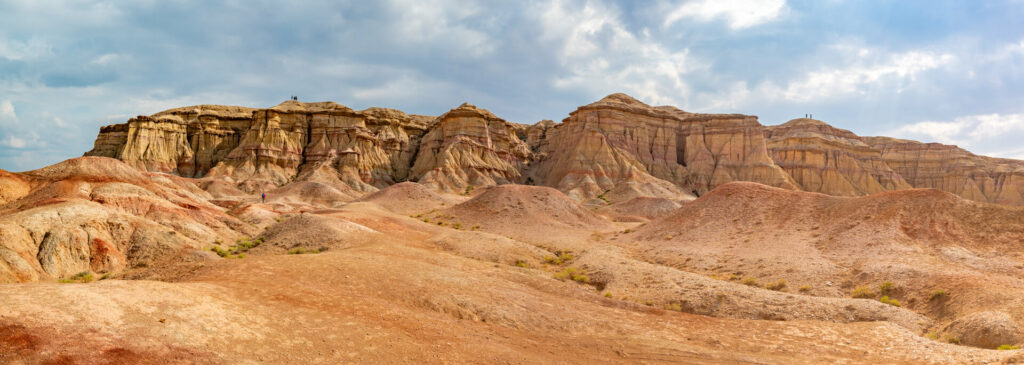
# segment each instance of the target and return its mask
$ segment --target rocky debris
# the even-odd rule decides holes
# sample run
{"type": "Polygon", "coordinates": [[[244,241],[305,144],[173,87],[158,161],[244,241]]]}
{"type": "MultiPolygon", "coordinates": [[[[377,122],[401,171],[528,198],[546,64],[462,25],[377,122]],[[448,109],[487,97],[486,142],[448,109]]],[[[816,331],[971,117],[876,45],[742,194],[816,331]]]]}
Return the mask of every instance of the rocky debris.
{"type": "Polygon", "coordinates": [[[738,180],[751,181],[793,189],[797,188],[787,174],[773,163],[766,150],[763,129],[756,117],[736,114],[699,114],[689,113],[670,107],[651,107],[624,94],[613,94],[597,102],[579,108],[559,125],[546,130],[547,138],[539,145],[537,163],[529,175],[536,184],[556,187],[577,200],[587,200],[614,189],[619,183],[634,182],[644,187],[644,195],[679,199],[691,194],[702,194],[720,184],[738,180]]]}
{"type": "Polygon", "coordinates": [[[933,188],[950,192],[971,200],[1010,205],[1024,205],[1024,161],[978,156],[956,146],[937,143],[928,143],[884,137],[863,137],[865,142],[881,152],[885,162],[911,185],[918,188],[933,188]]]}
{"type": "Polygon", "coordinates": [[[817,120],[802,118],[792,120],[782,125],[766,127],[767,148],[774,162],[789,174],[802,190],[842,196],[853,196],[866,195],[886,191],[912,188],[901,176],[890,168],[883,159],[880,152],[862,141],[861,138],[849,131],[836,128],[817,120]]]}
{"type": "Polygon", "coordinates": [[[490,186],[523,182],[521,173],[530,162],[531,154],[528,145],[519,139],[513,125],[495,116],[490,112],[467,103],[460,106],[438,117],[422,140],[416,160],[411,171],[411,179],[441,191],[454,192],[462,192],[468,187],[490,186]]]}

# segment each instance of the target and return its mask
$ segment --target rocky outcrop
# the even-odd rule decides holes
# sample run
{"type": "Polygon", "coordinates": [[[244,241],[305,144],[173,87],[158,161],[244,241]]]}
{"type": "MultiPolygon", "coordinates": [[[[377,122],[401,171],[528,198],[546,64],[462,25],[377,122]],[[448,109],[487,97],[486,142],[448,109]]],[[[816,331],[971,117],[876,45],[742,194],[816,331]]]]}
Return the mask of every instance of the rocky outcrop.
{"type": "Polygon", "coordinates": [[[812,119],[801,118],[792,120],[782,125],[766,127],[767,148],[773,161],[790,175],[802,190],[842,196],[858,196],[899,189],[912,188],[899,174],[891,169],[882,158],[880,152],[862,141],[858,136],[849,131],[832,127],[824,122],[812,119]]]}
{"type": "Polygon", "coordinates": [[[915,188],[933,188],[950,192],[975,201],[1014,205],[1024,205],[1024,161],[978,156],[956,146],[933,143],[928,143],[884,137],[863,137],[864,141],[880,151],[885,162],[915,188]]]}
{"type": "Polygon", "coordinates": [[[439,190],[454,192],[464,191],[468,186],[488,186],[523,182],[521,173],[529,163],[532,155],[526,143],[520,140],[513,125],[495,116],[486,110],[465,103],[437,118],[430,130],[422,139],[416,160],[411,171],[411,179],[439,190]]]}
{"type": "Polygon", "coordinates": [[[288,101],[268,109],[215,106],[201,106],[173,109],[149,117],[141,116],[124,123],[102,128],[93,150],[85,155],[117,158],[144,170],[174,173],[186,177],[225,177],[237,182],[251,181],[243,186],[251,190],[284,184],[308,171],[305,175],[318,175],[312,171],[329,172],[331,179],[342,181],[360,191],[369,191],[407,179],[412,160],[431,117],[408,115],[397,110],[378,108],[357,111],[333,102],[313,103],[288,101]]]}
{"type": "Polygon", "coordinates": [[[690,194],[702,194],[720,184],[736,180],[751,181],[792,189],[797,188],[786,173],[773,163],[767,152],[762,127],[753,116],[734,114],[700,114],[688,113],[672,107],[651,107],[623,94],[613,94],[595,103],[578,108],[558,126],[544,129],[546,136],[538,147],[537,166],[531,171],[530,178],[541,185],[553,186],[578,199],[594,198],[627,182],[646,196],[679,198],[690,194]]]}

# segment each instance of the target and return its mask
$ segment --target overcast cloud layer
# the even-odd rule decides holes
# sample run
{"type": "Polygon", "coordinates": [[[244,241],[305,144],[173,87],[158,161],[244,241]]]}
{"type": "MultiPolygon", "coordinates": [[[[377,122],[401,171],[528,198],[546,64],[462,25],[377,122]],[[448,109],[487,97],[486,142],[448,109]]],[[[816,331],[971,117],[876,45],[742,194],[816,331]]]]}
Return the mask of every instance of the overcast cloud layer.
{"type": "Polygon", "coordinates": [[[650,104],[672,104],[688,111],[757,114],[764,125],[775,125],[806,114],[862,135],[884,135],[956,144],[981,154],[1024,159],[1024,1],[863,1],[709,0],[633,2],[629,1],[475,1],[469,0],[305,1],[280,4],[258,1],[182,1],[88,2],[82,1],[0,0],[0,169],[24,171],[78,156],[90,149],[99,127],[174,107],[197,104],[229,104],[268,108],[296,94],[304,101],[332,100],[357,109],[373,106],[393,107],[412,113],[437,115],[468,100],[512,122],[533,123],[542,119],[560,120],[575,108],[615,92],[625,92],[650,104]]]}

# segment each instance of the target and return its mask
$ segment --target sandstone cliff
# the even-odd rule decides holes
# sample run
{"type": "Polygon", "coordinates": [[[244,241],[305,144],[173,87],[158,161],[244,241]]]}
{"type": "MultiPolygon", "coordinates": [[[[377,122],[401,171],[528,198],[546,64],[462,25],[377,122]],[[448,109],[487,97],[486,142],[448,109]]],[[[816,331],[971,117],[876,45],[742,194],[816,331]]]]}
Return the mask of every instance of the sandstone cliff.
{"type": "Polygon", "coordinates": [[[457,192],[463,191],[469,186],[488,186],[513,183],[522,183],[521,173],[531,160],[531,154],[528,145],[519,139],[513,125],[495,116],[488,111],[466,103],[438,117],[427,134],[422,139],[417,157],[411,172],[412,179],[439,190],[457,192]]]}
{"type": "Polygon", "coordinates": [[[936,143],[928,143],[884,137],[863,137],[864,141],[880,151],[885,162],[915,188],[935,188],[956,194],[971,200],[1012,205],[1024,205],[1024,161],[1018,160],[994,158],[976,155],[955,146],[936,143]]]}
{"type": "Polygon", "coordinates": [[[328,174],[326,178],[341,181],[359,191],[369,191],[407,179],[412,160],[430,117],[406,114],[397,110],[378,108],[357,111],[333,102],[309,103],[288,101],[268,109],[215,106],[199,106],[168,110],[150,117],[140,116],[125,123],[103,127],[93,149],[85,155],[117,158],[144,170],[174,173],[188,177],[224,177],[240,183],[254,180],[267,182],[263,185],[250,183],[242,187],[261,187],[281,185],[301,176],[328,174]]]}
{"type": "Polygon", "coordinates": [[[529,176],[538,184],[556,187],[576,199],[587,199],[626,187],[632,194],[622,192],[630,197],[640,195],[664,197],[681,197],[690,193],[702,194],[720,184],[736,180],[751,181],[792,189],[797,188],[787,174],[773,163],[767,152],[762,127],[753,116],[734,114],[697,114],[685,112],[672,107],[651,107],[624,94],[613,94],[595,103],[578,108],[560,125],[542,130],[547,137],[538,145],[537,164],[529,176]]]}
{"type": "Polygon", "coordinates": [[[802,190],[842,196],[853,196],[866,195],[885,191],[912,188],[909,184],[883,161],[880,152],[862,141],[858,136],[849,131],[836,128],[817,120],[802,118],[792,120],[782,125],[766,127],[765,132],[768,150],[774,162],[789,174],[802,190]]]}

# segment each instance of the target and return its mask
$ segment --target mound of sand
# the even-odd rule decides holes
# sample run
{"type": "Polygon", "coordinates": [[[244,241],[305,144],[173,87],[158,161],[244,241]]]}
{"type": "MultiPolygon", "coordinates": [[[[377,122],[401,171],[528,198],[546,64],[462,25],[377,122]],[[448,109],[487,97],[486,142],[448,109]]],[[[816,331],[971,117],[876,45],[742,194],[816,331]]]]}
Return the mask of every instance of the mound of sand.
{"type": "Polygon", "coordinates": [[[351,188],[345,189],[345,185],[333,186],[321,183],[308,181],[296,181],[275,189],[266,193],[268,202],[273,202],[289,204],[322,206],[329,208],[356,199],[363,194],[353,190],[351,188]]]}
{"type": "Polygon", "coordinates": [[[958,337],[963,344],[986,348],[996,348],[1002,345],[1009,345],[1020,344],[1024,339],[1021,327],[1015,322],[1011,316],[1003,312],[978,312],[965,316],[954,321],[946,327],[946,331],[958,337]]]}
{"type": "Polygon", "coordinates": [[[340,218],[323,216],[312,214],[298,214],[287,218],[267,228],[262,235],[264,241],[261,245],[253,249],[252,252],[259,253],[283,253],[291,249],[298,248],[306,250],[316,250],[322,248],[334,249],[351,247],[362,238],[362,234],[372,234],[377,232],[367,227],[340,218]]]}
{"type": "Polygon", "coordinates": [[[358,199],[357,201],[375,203],[384,208],[399,214],[407,214],[422,213],[440,208],[446,205],[454,205],[456,201],[442,196],[429,188],[421,184],[412,182],[404,182],[393,185],[381,190],[358,199]]]}
{"type": "Polygon", "coordinates": [[[609,222],[583,207],[558,190],[547,187],[520,185],[501,185],[490,188],[467,201],[437,213],[430,218],[434,221],[455,222],[463,227],[473,229],[478,228],[482,230],[507,236],[529,243],[565,247],[564,244],[574,245],[579,242],[579,237],[607,228],[609,222]]]}
{"type": "Polygon", "coordinates": [[[683,205],[678,202],[670,199],[651,197],[637,197],[602,208],[599,211],[604,214],[611,216],[617,221],[640,221],[652,219],[666,215],[674,211],[683,205]]]}

